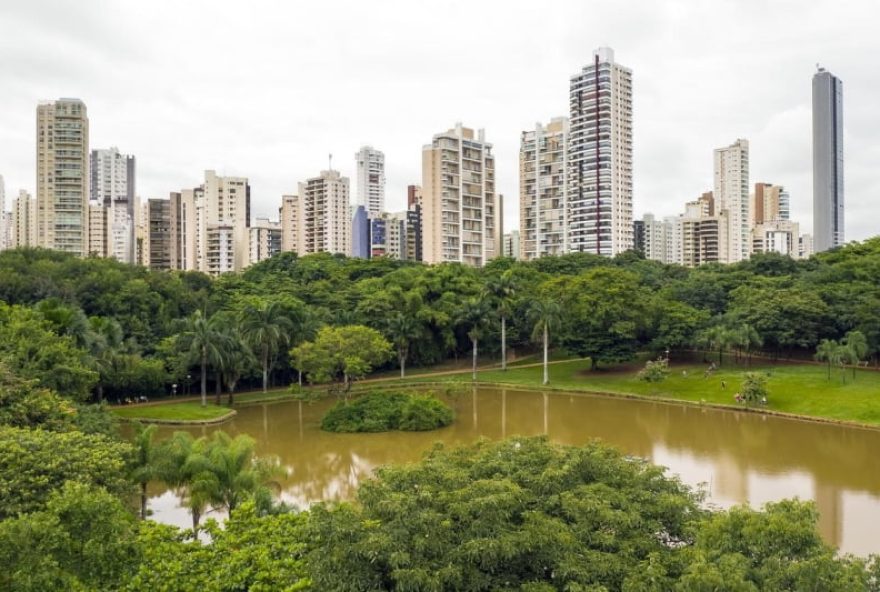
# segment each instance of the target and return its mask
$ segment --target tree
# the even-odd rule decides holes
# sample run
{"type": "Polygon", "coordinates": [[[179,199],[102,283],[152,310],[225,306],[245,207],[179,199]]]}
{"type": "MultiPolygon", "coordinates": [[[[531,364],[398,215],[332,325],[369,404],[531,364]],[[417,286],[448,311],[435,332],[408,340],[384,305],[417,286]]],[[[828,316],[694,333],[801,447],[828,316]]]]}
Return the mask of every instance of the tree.
{"type": "Polygon", "coordinates": [[[465,329],[466,333],[472,344],[472,379],[476,381],[477,375],[478,343],[485,333],[488,322],[488,317],[490,312],[488,304],[483,298],[474,297],[464,302],[457,313],[457,324],[465,329]]]}
{"type": "Polygon", "coordinates": [[[15,375],[0,360],[0,426],[8,426],[26,428],[40,428],[53,431],[69,431],[75,428],[75,422],[78,411],[74,404],[48,389],[39,387],[37,380],[26,380],[15,375]]]}
{"type": "Polygon", "coordinates": [[[238,382],[245,374],[250,372],[259,365],[247,343],[242,338],[236,326],[223,329],[224,337],[223,343],[226,350],[221,358],[221,382],[225,384],[228,392],[227,404],[231,407],[234,403],[234,392],[238,382]]]}
{"type": "Polygon", "coordinates": [[[297,365],[308,374],[311,382],[324,382],[341,381],[341,392],[347,396],[354,381],[364,377],[375,367],[388,361],[392,354],[391,344],[377,331],[368,327],[357,325],[348,325],[339,327],[326,326],[320,329],[313,341],[305,342],[291,350],[290,355],[297,365]]]}
{"type": "Polygon", "coordinates": [[[0,519],[43,509],[49,496],[66,482],[72,481],[103,488],[113,495],[122,496],[132,494],[132,483],[128,480],[127,468],[132,449],[129,444],[111,439],[101,435],[89,435],[76,431],[61,433],[39,430],[5,427],[0,427],[0,493],[0,519]]]}
{"type": "Polygon", "coordinates": [[[195,539],[199,529],[201,517],[208,507],[214,481],[206,474],[198,474],[194,472],[193,468],[200,465],[201,461],[195,458],[203,452],[201,445],[197,446],[194,438],[188,432],[175,432],[171,438],[162,443],[158,456],[157,470],[161,480],[175,490],[181,498],[181,503],[190,511],[192,518],[192,534],[195,539]]]}
{"type": "Polygon", "coordinates": [[[835,340],[823,339],[816,348],[815,359],[818,361],[827,363],[828,371],[828,380],[831,380],[831,372],[832,366],[840,364],[842,359],[843,349],[839,343],[835,340]]]}
{"type": "Polygon", "coordinates": [[[140,516],[143,521],[147,516],[147,487],[150,482],[159,478],[161,474],[157,458],[157,454],[160,449],[154,442],[154,437],[157,430],[156,425],[145,426],[138,424],[135,429],[135,436],[133,441],[134,453],[132,458],[131,475],[132,480],[140,487],[140,516]]]}
{"type": "Polygon", "coordinates": [[[543,385],[549,384],[548,352],[550,337],[550,331],[558,328],[562,317],[561,308],[557,302],[548,298],[543,298],[534,301],[530,307],[528,312],[528,316],[533,325],[532,338],[536,340],[540,338],[543,345],[543,385]]]}
{"type": "Polygon", "coordinates": [[[510,269],[503,272],[500,276],[490,279],[486,282],[483,294],[485,298],[488,298],[492,304],[501,321],[501,355],[502,371],[507,371],[506,349],[507,341],[506,322],[511,313],[512,306],[517,292],[517,286],[510,269]]]}
{"type": "Polygon", "coordinates": [[[240,317],[240,328],[245,341],[250,345],[258,356],[262,369],[262,382],[263,392],[267,391],[269,375],[274,357],[281,348],[289,343],[291,334],[293,330],[293,322],[279,302],[264,302],[259,305],[247,305],[242,311],[240,317]]]}
{"type": "Polygon", "coordinates": [[[766,385],[767,379],[765,374],[754,372],[746,372],[744,378],[740,392],[742,399],[749,405],[766,402],[768,393],[766,385]]]}
{"type": "Polygon", "coordinates": [[[868,354],[869,348],[866,336],[861,331],[855,330],[847,332],[842,342],[849,350],[849,357],[853,363],[853,380],[855,380],[856,374],[856,370],[855,365],[859,364],[868,354]]]}
{"type": "Polygon", "coordinates": [[[638,379],[650,383],[656,383],[664,381],[669,376],[668,360],[665,358],[661,358],[655,361],[647,360],[645,367],[638,374],[638,379]]]}
{"type": "Polygon", "coordinates": [[[747,324],[743,324],[731,330],[730,338],[730,342],[737,347],[739,351],[745,351],[747,358],[747,365],[750,366],[753,348],[757,348],[763,346],[763,340],[755,328],[747,324]]]}
{"type": "Polygon", "coordinates": [[[401,379],[405,378],[405,367],[411,342],[419,338],[422,332],[421,324],[415,316],[406,312],[400,312],[388,321],[388,331],[391,341],[397,349],[401,373],[401,379]]]}
{"type": "Polygon", "coordinates": [[[177,348],[186,355],[188,362],[198,364],[201,371],[201,398],[202,406],[207,406],[207,370],[209,363],[219,367],[222,361],[224,337],[216,320],[207,318],[198,310],[188,318],[184,327],[177,337],[177,348]]]}
{"type": "Polygon", "coordinates": [[[735,335],[733,331],[723,324],[718,323],[702,331],[697,335],[696,340],[697,345],[708,350],[718,350],[718,365],[721,366],[723,362],[723,352],[735,342],[735,335]]]}

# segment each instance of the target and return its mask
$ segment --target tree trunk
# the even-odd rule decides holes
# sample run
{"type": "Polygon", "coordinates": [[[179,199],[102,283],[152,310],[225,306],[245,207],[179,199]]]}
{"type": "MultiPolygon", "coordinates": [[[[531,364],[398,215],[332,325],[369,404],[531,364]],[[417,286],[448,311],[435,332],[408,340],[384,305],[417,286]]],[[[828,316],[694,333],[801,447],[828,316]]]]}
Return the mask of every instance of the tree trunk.
{"type": "Polygon", "coordinates": [[[544,323],[543,334],[543,384],[545,385],[549,384],[548,363],[548,344],[549,340],[548,329],[547,323],[544,323]]]}
{"type": "Polygon", "coordinates": [[[140,516],[142,520],[145,520],[147,515],[147,483],[145,482],[140,483],[141,489],[141,509],[140,516]]]}
{"type": "Polygon", "coordinates": [[[401,376],[400,374],[401,379],[405,378],[405,355],[402,350],[399,354],[399,359],[401,372],[401,376]]]}
{"type": "Polygon", "coordinates": [[[194,539],[197,538],[197,534],[199,530],[199,525],[201,513],[198,509],[191,509],[193,526],[193,533],[194,539]]]}
{"type": "Polygon", "coordinates": [[[221,396],[222,384],[221,375],[219,369],[215,373],[215,403],[218,407],[221,403],[221,396]]]}
{"type": "Polygon", "coordinates": [[[103,403],[103,385],[100,383],[98,383],[97,387],[98,403],[99,405],[103,403]]]}
{"type": "Polygon", "coordinates": [[[263,392],[265,393],[267,392],[268,378],[268,369],[269,365],[268,361],[269,355],[268,357],[268,352],[264,348],[263,357],[263,392]]]}
{"type": "Polygon", "coordinates": [[[478,346],[478,339],[472,339],[473,346],[472,363],[472,380],[476,381],[477,377],[477,368],[478,346]]]}
{"type": "Polygon", "coordinates": [[[229,407],[233,406],[234,402],[234,387],[230,386],[228,393],[228,398],[227,403],[229,407]]]}
{"type": "Polygon", "coordinates": [[[298,385],[301,389],[302,385],[302,370],[298,370],[298,385]]]}
{"type": "Polygon", "coordinates": [[[201,402],[202,406],[207,406],[206,392],[207,394],[207,362],[206,357],[203,356],[201,363],[201,402]]]}
{"type": "Polygon", "coordinates": [[[501,345],[502,367],[502,371],[507,371],[506,352],[506,320],[505,316],[501,316],[501,345]]]}
{"type": "Polygon", "coordinates": [[[719,366],[720,368],[723,364],[723,351],[724,351],[723,347],[720,347],[719,350],[719,366]]]}

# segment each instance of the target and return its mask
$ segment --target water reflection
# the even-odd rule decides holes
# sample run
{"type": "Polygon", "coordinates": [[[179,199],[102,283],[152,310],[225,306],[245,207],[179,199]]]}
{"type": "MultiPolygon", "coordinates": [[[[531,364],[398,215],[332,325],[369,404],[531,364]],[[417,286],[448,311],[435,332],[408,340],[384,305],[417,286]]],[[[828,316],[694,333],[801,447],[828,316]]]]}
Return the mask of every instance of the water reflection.
{"type": "MultiPolygon", "coordinates": [[[[880,551],[880,541],[866,525],[880,523],[880,472],[877,468],[880,439],[878,431],[795,421],[747,413],[573,394],[480,388],[449,398],[458,419],[451,427],[430,433],[330,434],[319,431],[319,421],[331,402],[311,404],[288,402],[242,407],[235,418],[221,427],[232,434],[247,433],[258,439],[259,454],[276,454],[291,473],[283,484],[282,498],[303,507],[317,500],[352,499],[359,483],[381,465],[415,461],[438,440],[452,446],[471,442],[481,437],[495,439],[515,435],[547,434],[553,441],[578,445],[598,437],[629,453],[668,467],[690,485],[705,484],[709,502],[723,507],[746,501],[756,505],[790,496],[816,500],[820,513],[820,530],[826,539],[846,551],[862,554],[880,551]]],[[[157,486],[151,504],[155,519],[181,525],[189,524],[185,510],[175,507],[171,494],[157,486]]],[[[217,427],[193,428],[194,435],[204,435],[217,427]]],[[[161,436],[169,436],[173,428],[162,428],[161,436]]]]}

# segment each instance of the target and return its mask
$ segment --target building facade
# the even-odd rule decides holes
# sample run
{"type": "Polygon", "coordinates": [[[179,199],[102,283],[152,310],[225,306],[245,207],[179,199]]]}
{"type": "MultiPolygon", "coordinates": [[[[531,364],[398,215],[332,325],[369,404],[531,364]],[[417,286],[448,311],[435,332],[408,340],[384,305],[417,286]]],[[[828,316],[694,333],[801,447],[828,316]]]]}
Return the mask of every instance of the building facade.
{"type": "Polygon", "coordinates": [[[729,146],[714,150],[714,191],[715,207],[718,212],[727,211],[729,225],[727,255],[728,259],[721,262],[733,263],[749,259],[751,249],[751,239],[750,235],[752,219],[749,196],[749,145],[747,140],[739,139],[729,146]]]}
{"type": "Polygon", "coordinates": [[[431,144],[424,146],[422,152],[422,259],[428,263],[458,262],[479,268],[500,253],[501,241],[500,199],[495,190],[495,160],[491,144],[486,141],[484,130],[475,131],[458,123],[454,128],[434,136],[431,144]]]}
{"type": "Polygon", "coordinates": [[[375,216],[385,211],[385,158],[384,153],[369,146],[364,146],[355,154],[357,173],[357,199],[355,204],[364,206],[370,216],[375,216]]]}
{"type": "Polygon", "coordinates": [[[272,221],[266,218],[258,218],[249,230],[249,264],[253,264],[268,259],[281,252],[282,244],[282,231],[280,222],[272,221]]]}
{"type": "Polygon", "coordinates": [[[201,203],[196,203],[198,226],[198,267],[200,271],[213,275],[233,271],[240,271],[246,268],[249,263],[250,189],[247,178],[239,177],[218,176],[213,170],[206,170],[205,181],[201,188],[201,203]]]}
{"type": "Polygon", "coordinates": [[[353,205],[352,226],[352,256],[359,258],[366,259],[370,258],[370,219],[364,205],[353,205]]]}
{"type": "Polygon", "coordinates": [[[11,244],[12,248],[31,247],[38,246],[38,240],[37,213],[36,200],[26,190],[20,190],[17,197],[13,199],[10,223],[11,223],[11,244]]]}
{"type": "Polygon", "coordinates": [[[107,235],[105,239],[107,256],[126,263],[135,263],[135,239],[136,214],[135,183],[136,169],[134,156],[119,153],[118,148],[113,147],[109,149],[97,149],[90,152],[90,200],[102,205],[107,211],[107,235]]]}
{"type": "Polygon", "coordinates": [[[843,100],[842,81],[823,68],[819,68],[812,80],[813,171],[813,242],[816,252],[824,251],[845,244],[843,129],[843,100]]]}
{"type": "Polygon", "coordinates": [[[756,183],[752,195],[752,206],[751,210],[752,226],[756,226],[764,223],[790,219],[790,196],[783,186],[766,183],[756,183]]]}
{"type": "Polygon", "coordinates": [[[107,210],[100,202],[89,202],[88,250],[87,255],[90,256],[104,258],[108,256],[107,230],[108,222],[107,210]]]}
{"type": "Polygon", "coordinates": [[[799,225],[794,221],[777,219],[771,221],[769,220],[756,225],[752,231],[752,253],[776,253],[794,258],[799,258],[799,225]]]}
{"type": "Polygon", "coordinates": [[[505,257],[512,258],[518,260],[522,259],[522,253],[521,246],[523,243],[520,232],[519,230],[510,230],[512,231],[503,235],[502,255],[505,257]]]}
{"type": "Polygon", "coordinates": [[[520,228],[517,234],[522,242],[520,249],[523,259],[529,260],[548,255],[560,255],[568,251],[568,233],[567,212],[568,208],[567,173],[569,125],[567,118],[554,118],[548,125],[536,124],[535,129],[521,133],[519,161],[520,214],[520,228]]]}
{"type": "Polygon", "coordinates": [[[83,256],[90,250],[88,233],[89,228],[89,125],[85,103],[77,99],[60,99],[53,102],[40,103],[37,108],[36,168],[37,235],[39,246],[83,256]]]}
{"type": "Polygon", "coordinates": [[[176,248],[179,240],[174,233],[172,221],[172,199],[149,199],[146,204],[146,220],[145,243],[142,247],[146,254],[143,258],[143,264],[148,265],[152,270],[163,271],[174,269],[178,269],[177,265],[176,248]]]}
{"type": "Polygon", "coordinates": [[[349,202],[349,179],[335,170],[324,170],[318,176],[299,183],[297,196],[283,196],[281,215],[282,233],[282,246],[285,251],[294,251],[301,255],[325,252],[352,255],[352,214],[349,202]]]}
{"type": "Polygon", "coordinates": [[[422,202],[421,187],[416,185],[409,185],[407,189],[407,200],[406,223],[405,234],[406,232],[406,248],[405,259],[411,261],[423,261],[422,240],[422,202]]]}
{"type": "Polygon", "coordinates": [[[569,229],[568,251],[589,252],[609,257],[633,248],[633,139],[632,72],[614,61],[614,52],[609,48],[599,48],[594,52],[593,61],[570,79],[570,123],[568,157],[568,196],[567,225],[569,229]]]}

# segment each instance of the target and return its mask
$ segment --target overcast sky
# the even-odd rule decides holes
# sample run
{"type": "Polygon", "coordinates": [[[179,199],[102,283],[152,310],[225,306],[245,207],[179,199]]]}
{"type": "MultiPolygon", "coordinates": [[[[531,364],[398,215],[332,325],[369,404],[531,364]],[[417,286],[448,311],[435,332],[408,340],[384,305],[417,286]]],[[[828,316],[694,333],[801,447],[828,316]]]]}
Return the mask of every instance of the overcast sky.
{"type": "Polygon", "coordinates": [[[34,191],[35,111],[39,100],[78,96],[88,105],[92,148],[115,147],[138,158],[138,194],[147,199],[201,183],[204,169],[250,177],[253,213],[276,218],[281,194],[295,192],[297,183],[327,167],[328,152],[334,154],[333,166],[353,178],[355,151],[368,143],[386,152],[388,210],[404,209],[406,185],[421,182],[421,146],[457,122],[485,130],[496,151],[498,190],[505,195],[505,230],[516,227],[518,216],[518,153],[520,132],[568,111],[568,78],[590,60],[594,47],[612,46],[618,62],[634,70],[634,213],[674,214],[712,184],[712,150],[744,136],[751,144],[751,180],[783,184],[790,190],[794,217],[811,233],[811,78],[818,62],[842,79],[844,91],[846,239],[860,239],[880,233],[880,214],[874,203],[880,195],[880,67],[880,5],[871,1],[551,1],[314,1],[304,2],[84,1],[4,0],[0,10],[0,172],[6,179],[7,207],[20,187],[34,191]]]}

